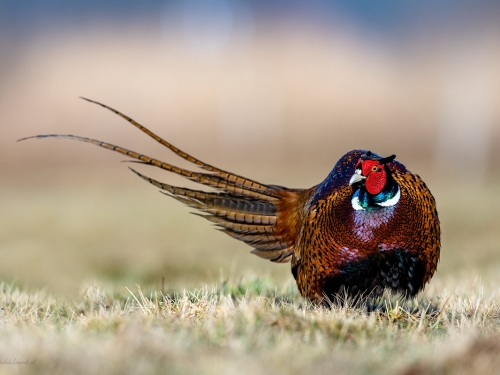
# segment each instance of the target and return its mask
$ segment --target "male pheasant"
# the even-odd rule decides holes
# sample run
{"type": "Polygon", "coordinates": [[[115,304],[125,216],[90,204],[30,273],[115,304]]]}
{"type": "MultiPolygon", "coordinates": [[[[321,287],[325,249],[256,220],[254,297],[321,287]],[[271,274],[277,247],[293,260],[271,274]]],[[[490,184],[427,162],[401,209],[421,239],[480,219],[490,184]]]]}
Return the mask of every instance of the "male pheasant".
{"type": "Polygon", "coordinates": [[[421,178],[407,170],[405,166],[395,160],[395,155],[383,157],[366,150],[351,150],[341,157],[324,181],[308,189],[292,189],[275,185],[266,185],[207,164],[178,149],[129,117],[101,103],[86,99],[117,114],[176,154],[204,170],[195,172],[101,141],[72,135],[47,134],[27,138],[65,138],[90,143],[125,155],[138,161],[181,175],[190,180],[214,188],[216,193],[173,186],[145,176],[131,168],[139,177],[163,190],[170,196],[201,212],[201,216],[214,223],[225,233],[253,247],[252,254],[277,263],[291,262],[291,270],[301,294],[318,304],[333,298],[341,291],[353,296],[361,294],[379,294],[386,288],[412,297],[421,290],[434,274],[440,255],[440,226],[434,198],[421,178]]]}

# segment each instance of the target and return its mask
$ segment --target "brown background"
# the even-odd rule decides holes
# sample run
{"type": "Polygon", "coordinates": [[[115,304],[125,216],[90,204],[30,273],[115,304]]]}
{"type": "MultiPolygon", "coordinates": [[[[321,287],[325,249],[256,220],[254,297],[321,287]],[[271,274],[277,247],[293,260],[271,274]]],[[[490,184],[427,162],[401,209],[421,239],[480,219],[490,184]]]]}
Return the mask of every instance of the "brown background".
{"type": "MultiPolygon", "coordinates": [[[[131,286],[135,283],[156,285],[164,275],[169,286],[197,286],[233,275],[271,275],[277,279],[290,278],[288,265],[273,265],[248,254],[249,248],[214,231],[207,222],[188,214],[189,209],[162,195],[128,171],[122,157],[86,144],[52,140],[16,142],[21,137],[50,133],[76,134],[114,143],[178,165],[187,165],[111,112],[76,98],[82,96],[101,101],[129,115],[180,148],[205,161],[262,182],[306,188],[321,181],[343,153],[354,148],[366,148],[383,155],[395,154],[408,168],[422,176],[436,196],[444,234],[442,256],[437,278],[497,276],[500,266],[499,232],[500,112],[500,25],[494,14],[487,13],[426,29],[425,23],[398,38],[396,32],[381,34],[344,20],[326,25],[299,16],[234,23],[230,31],[196,34],[180,21],[159,23],[145,17],[126,22],[110,22],[105,18],[88,23],[43,28],[29,37],[3,33],[0,44],[0,277],[60,291],[72,291],[84,281],[96,278],[131,286]]],[[[167,182],[191,186],[188,182],[147,167],[139,167],[143,173],[167,182]]]]}

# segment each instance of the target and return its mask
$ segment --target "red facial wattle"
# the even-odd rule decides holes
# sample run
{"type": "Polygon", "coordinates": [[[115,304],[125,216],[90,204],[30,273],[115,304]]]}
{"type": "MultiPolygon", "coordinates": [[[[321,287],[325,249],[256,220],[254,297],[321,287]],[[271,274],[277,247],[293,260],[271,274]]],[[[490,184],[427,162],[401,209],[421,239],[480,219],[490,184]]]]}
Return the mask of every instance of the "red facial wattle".
{"type": "Polygon", "coordinates": [[[380,193],[383,189],[387,181],[387,177],[386,172],[384,166],[380,164],[377,160],[365,160],[362,164],[362,175],[366,177],[365,187],[368,192],[373,195],[380,193]]]}
{"type": "Polygon", "coordinates": [[[374,195],[380,193],[383,189],[386,184],[386,173],[384,168],[382,167],[381,171],[377,172],[371,172],[367,178],[365,184],[366,189],[370,194],[374,195]]]}

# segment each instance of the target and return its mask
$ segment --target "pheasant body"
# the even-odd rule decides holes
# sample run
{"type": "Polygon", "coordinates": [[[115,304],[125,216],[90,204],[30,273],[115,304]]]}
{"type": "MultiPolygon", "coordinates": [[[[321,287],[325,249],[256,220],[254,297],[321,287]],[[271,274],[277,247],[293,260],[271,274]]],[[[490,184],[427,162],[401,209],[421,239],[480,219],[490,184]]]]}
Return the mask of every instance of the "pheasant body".
{"type": "Polygon", "coordinates": [[[183,152],[122,113],[102,104],[86,99],[114,112],[181,157],[197,165],[203,172],[190,171],[108,143],[78,136],[49,134],[29,138],[67,138],[89,143],[126,155],[144,164],[152,165],[183,176],[193,181],[217,190],[210,192],[173,186],[147,177],[132,169],[137,175],[161,189],[168,195],[201,212],[201,216],[212,222],[223,232],[253,247],[252,253],[262,258],[281,263],[291,261],[293,275],[301,295],[321,304],[343,290],[352,296],[361,293],[380,294],[385,287],[411,297],[421,290],[435,272],[440,252],[440,226],[434,198],[420,177],[409,172],[404,165],[394,160],[395,156],[384,158],[365,150],[353,150],[341,157],[324,181],[309,189],[291,189],[274,185],[266,185],[209,165],[183,152]]]}
{"type": "MultiPolygon", "coordinates": [[[[440,244],[440,229],[434,198],[419,176],[411,174],[402,164],[394,161],[386,165],[399,191],[400,199],[393,205],[380,206],[369,209],[353,209],[353,198],[358,190],[349,185],[349,181],[355,173],[356,162],[369,152],[361,150],[354,150],[343,156],[323,183],[318,185],[309,209],[310,214],[299,243],[297,255],[292,261],[292,271],[302,294],[313,300],[319,300],[325,296],[333,296],[344,288],[351,294],[373,292],[380,294],[385,287],[412,296],[421,290],[434,273],[439,258],[440,244]]],[[[379,158],[378,155],[371,154],[373,158],[379,158]]]]}

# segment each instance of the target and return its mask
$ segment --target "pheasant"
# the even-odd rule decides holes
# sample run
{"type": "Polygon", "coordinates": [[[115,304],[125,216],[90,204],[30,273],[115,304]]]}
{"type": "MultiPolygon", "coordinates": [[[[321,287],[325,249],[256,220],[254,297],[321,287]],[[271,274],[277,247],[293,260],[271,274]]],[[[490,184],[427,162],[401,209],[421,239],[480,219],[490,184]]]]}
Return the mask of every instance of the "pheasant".
{"type": "Polygon", "coordinates": [[[325,303],[342,292],[352,297],[364,294],[380,295],[386,288],[408,297],[416,295],[432,277],[437,267],[440,253],[440,225],[433,195],[419,176],[412,173],[392,155],[385,158],[366,150],[351,150],[341,157],[323,182],[308,189],[293,189],[275,185],[263,184],[208,164],[182,151],[127,116],[106,105],[84,98],[115,113],[182,158],[198,166],[202,171],[190,171],[109,143],[73,135],[48,134],[24,138],[62,138],[85,142],[128,156],[139,163],[151,165],[182,176],[197,183],[213,188],[214,192],[177,187],[148,177],[131,168],[134,173],[175,199],[199,211],[199,215],[215,224],[222,232],[251,246],[251,253],[276,263],[291,262],[291,270],[301,295],[317,303],[325,303]]]}

